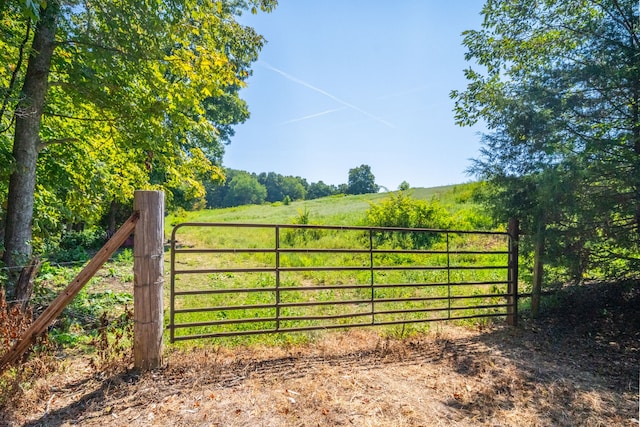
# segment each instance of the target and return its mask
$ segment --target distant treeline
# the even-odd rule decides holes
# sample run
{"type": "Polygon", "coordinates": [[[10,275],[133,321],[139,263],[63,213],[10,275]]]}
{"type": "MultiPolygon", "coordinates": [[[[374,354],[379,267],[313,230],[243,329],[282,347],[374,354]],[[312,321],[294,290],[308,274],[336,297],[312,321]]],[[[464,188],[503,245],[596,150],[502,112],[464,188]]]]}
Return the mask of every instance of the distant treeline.
{"type": "Polygon", "coordinates": [[[297,200],[309,200],[339,194],[362,194],[378,192],[380,187],[375,183],[375,178],[368,165],[362,165],[349,170],[349,176],[348,183],[337,185],[327,184],[322,181],[310,183],[304,178],[297,176],[287,176],[272,172],[258,174],[240,170],[226,169],[224,182],[212,182],[205,183],[207,208],[229,207],[242,205],[280,202],[287,203],[297,200]]]}

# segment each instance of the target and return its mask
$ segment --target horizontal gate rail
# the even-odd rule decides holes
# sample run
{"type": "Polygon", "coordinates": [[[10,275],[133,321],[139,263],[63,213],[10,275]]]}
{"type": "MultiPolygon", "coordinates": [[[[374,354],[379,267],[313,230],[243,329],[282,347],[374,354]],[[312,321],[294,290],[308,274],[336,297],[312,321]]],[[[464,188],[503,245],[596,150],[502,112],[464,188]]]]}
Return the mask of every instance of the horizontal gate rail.
{"type": "MultiPolygon", "coordinates": [[[[196,274],[219,273],[244,273],[275,272],[275,271],[288,272],[323,271],[368,271],[372,269],[370,266],[346,266],[342,267],[290,267],[268,268],[259,267],[255,268],[230,268],[208,269],[176,270],[173,272],[176,274],[196,274]]],[[[394,271],[409,270],[416,271],[420,270],[425,271],[452,270],[485,270],[508,269],[508,266],[495,267],[491,266],[452,266],[448,267],[430,266],[417,267],[409,266],[386,266],[384,267],[373,267],[374,271],[394,271]]]]}
{"type": "MultiPolygon", "coordinates": [[[[500,297],[505,298],[510,294],[489,294],[469,295],[445,297],[426,297],[390,298],[376,299],[376,302],[382,303],[397,302],[418,302],[431,301],[454,300],[460,300],[478,298],[500,297]]],[[[223,306],[185,309],[176,309],[175,314],[186,313],[199,313],[212,312],[226,310],[239,310],[254,309],[273,308],[272,304],[256,304],[252,305],[232,306],[223,306]]],[[[370,302],[370,300],[363,300],[346,300],[311,302],[281,303],[278,305],[283,308],[314,306],[331,305],[338,305],[361,304],[370,302]]],[[[501,307],[506,306],[505,304],[495,304],[490,307],[501,307]]],[[[377,314],[389,313],[388,312],[378,311],[377,314]]],[[[474,306],[475,309],[481,306],[474,306]]],[[[281,319],[290,319],[282,317],[281,319]]],[[[482,306],[486,308],[489,306],[482,306]]]]}
{"type": "Polygon", "coordinates": [[[517,277],[516,246],[509,232],[372,227],[217,223],[182,223],[173,229],[171,240],[170,338],[172,342],[181,340],[368,326],[393,325],[435,321],[507,316],[517,311],[513,280],[517,277]],[[217,234],[209,233],[207,239],[215,242],[201,247],[179,247],[178,232],[185,227],[204,229],[232,229],[236,234],[218,239],[217,234]],[[389,236],[425,236],[437,236],[425,247],[399,247],[402,238],[391,247],[389,236]],[[340,247],[331,239],[341,233],[352,233],[349,247],[340,247]],[[474,240],[489,239],[478,247],[474,247],[474,240]]]}
{"type": "MultiPolygon", "coordinates": [[[[329,290],[369,289],[396,288],[405,287],[409,288],[414,287],[438,287],[444,285],[441,283],[414,283],[410,284],[385,284],[363,285],[325,285],[321,287],[290,287],[268,288],[241,288],[215,289],[191,291],[175,291],[174,296],[201,295],[226,294],[233,293],[241,293],[262,292],[279,290],[282,291],[306,291],[329,290]]],[[[451,283],[447,285],[454,287],[459,286],[488,285],[508,284],[507,282],[501,281],[487,281],[483,282],[469,282],[451,283]]],[[[452,296],[444,298],[436,298],[439,299],[453,299],[457,297],[452,296]]],[[[488,294],[494,296],[500,294],[488,294]]],[[[470,297],[480,297],[474,295],[470,297]]]]}

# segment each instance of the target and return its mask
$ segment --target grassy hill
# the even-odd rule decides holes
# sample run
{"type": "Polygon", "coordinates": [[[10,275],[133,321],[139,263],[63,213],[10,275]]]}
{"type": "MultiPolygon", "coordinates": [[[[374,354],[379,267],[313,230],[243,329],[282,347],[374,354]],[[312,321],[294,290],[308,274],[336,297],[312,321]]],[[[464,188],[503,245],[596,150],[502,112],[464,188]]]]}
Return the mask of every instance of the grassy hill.
{"type": "MultiPolygon", "coordinates": [[[[262,227],[233,227],[231,223],[271,224],[376,225],[422,228],[475,229],[483,218],[472,196],[477,183],[452,186],[414,189],[400,195],[388,193],[328,197],[315,200],[204,210],[171,217],[167,222],[167,236],[173,226],[185,223],[225,223],[222,227],[202,225],[178,227],[171,237],[178,247],[172,258],[178,272],[174,276],[175,306],[178,310],[175,323],[180,325],[178,337],[245,332],[249,335],[272,327],[276,300],[288,306],[278,306],[278,311],[285,319],[279,329],[314,328],[333,328],[360,322],[362,316],[371,314],[375,303],[368,304],[373,297],[378,311],[377,323],[395,324],[410,320],[414,323],[443,315],[453,318],[500,315],[506,289],[506,238],[502,235],[424,232],[414,234],[397,231],[368,234],[358,230],[333,229],[297,230],[262,227]],[[386,200],[383,213],[367,216],[368,209],[386,200]],[[282,248],[284,252],[273,253],[273,248],[282,248]],[[417,217],[421,225],[412,225],[417,217]]],[[[399,327],[403,332],[429,326],[399,327]]],[[[254,342],[264,342],[266,338],[258,337],[254,342]]]]}
{"type": "MultiPolygon", "coordinates": [[[[60,320],[49,332],[50,341],[62,347],[90,345],[102,331],[106,334],[114,334],[101,325],[103,315],[106,323],[113,322],[117,330],[128,317],[133,297],[133,254],[129,247],[119,251],[98,273],[65,310],[60,320]]],[[[170,237],[174,225],[184,222],[205,222],[283,224],[299,223],[300,216],[308,213],[309,223],[323,225],[364,225],[365,214],[369,208],[397,192],[371,194],[333,196],[315,200],[297,201],[288,204],[278,203],[186,212],[166,218],[166,237],[170,237]]],[[[34,297],[32,303],[36,312],[47,306],[69,283],[80,270],[86,258],[63,259],[46,259],[35,281],[34,297]]],[[[436,201],[454,217],[469,217],[479,211],[472,197],[478,183],[427,188],[417,188],[409,190],[405,193],[418,200],[436,201]]],[[[223,232],[194,227],[181,230],[178,240],[190,243],[207,244],[209,240],[222,239],[237,241],[244,235],[236,230],[230,229],[223,232]]],[[[332,245],[343,248],[354,247],[359,243],[356,234],[342,236],[340,242],[332,241],[332,245]]],[[[79,243],[73,252],[87,257],[92,249],[79,243]]],[[[201,283],[189,276],[189,286],[196,287],[201,283]]],[[[251,229],[248,238],[258,238],[251,229]]],[[[351,277],[335,279],[346,283],[351,277]]],[[[241,247],[252,247],[251,244],[237,243],[241,247]]],[[[348,259],[344,263],[353,263],[360,261],[348,259]]],[[[325,240],[334,238],[328,232],[325,240]]],[[[299,262],[310,262],[306,258],[299,262]]],[[[242,281],[241,276],[233,279],[242,281]]],[[[3,332],[0,327],[0,341],[3,332]]],[[[301,280],[307,282],[309,278],[301,280]]]]}
{"type": "MultiPolygon", "coordinates": [[[[309,212],[310,223],[328,225],[360,225],[364,217],[365,213],[372,203],[377,203],[395,192],[355,195],[340,195],[311,200],[294,201],[287,205],[280,203],[257,205],[249,205],[229,208],[209,209],[193,212],[189,212],[168,216],[166,223],[168,232],[175,225],[181,222],[239,222],[262,223],[291,223],[293,219],[298,217],[301,212],[309,212]]],[[[472,194],[478,183],[463,184],[428,188],[417,188],[411,189],[407,192],[412,198],[420,200],[438,200],[450,213],[455,214],[463,210],[478,207],[472,203],[472,194]]]]}

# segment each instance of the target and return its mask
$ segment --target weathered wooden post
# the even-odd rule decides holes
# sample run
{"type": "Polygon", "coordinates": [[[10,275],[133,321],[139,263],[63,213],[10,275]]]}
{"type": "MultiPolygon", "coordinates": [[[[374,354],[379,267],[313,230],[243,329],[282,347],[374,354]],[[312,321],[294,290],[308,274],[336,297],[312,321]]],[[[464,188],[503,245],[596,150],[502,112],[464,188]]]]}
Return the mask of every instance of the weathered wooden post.
{"type": "Polygon", "coordinates": [[[134,245],[134,349],[135,368],[143,370],[155,369],[162,365],[163,340],[163,302],[164,234],[164,193],[160,191],[136,191],[134,197],[134,210],[139,212],[140,218],[135,228],[134,245]]]}
{"type": "Polygon", "coordinates": [[[508,297],[507,315],[506,320],[508,325],[517,326],[518,318],[518,254],[519,226],[518,220],[510,219],[508,224],[509,244],[508,267],[508,289],[507,291],[508,297]]]}

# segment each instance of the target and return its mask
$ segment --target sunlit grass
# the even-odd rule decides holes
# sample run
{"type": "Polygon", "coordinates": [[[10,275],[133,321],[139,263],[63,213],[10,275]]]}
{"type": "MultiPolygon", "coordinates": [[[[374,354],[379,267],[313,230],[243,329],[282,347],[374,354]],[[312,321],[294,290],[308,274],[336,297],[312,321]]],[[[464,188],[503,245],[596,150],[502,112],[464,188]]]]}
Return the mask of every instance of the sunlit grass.
{"type": "MultiPolygon", "coordinates": [[[[506,283],[507,273],[506,239],[499,236],[450,233],[426,250],[406,253],[385,244],[370,246],[373,241],[365,229],[299,229],[266,227],[184,227],[175,235],[178,241],[190,241],[199,249],[232,249],[224,253],[176,253],[175,292],[202,291],[197,294],[176,295],[174,324],[185,326],[176,329],[176,337],[213,334],[272,332],[301,328],[329,329],[343,326],[425,321],[490,314],[505,314],[505,307],[491,307],[505,303],[506,283]],[[189,273],[190,270],[216,270],[212,272],[189,273]],[[478,253],[486,250],[500,252],[494,254],[478,253]],[[333,250],[329,252],[314,252],[323,249],[333,250]],[[276,253],[276,247],[285,251],[276,253]]],[[[425,329],[429,326],[414,326],[399,329],[404,331],[425,329]]],[[[386,326],[387,330],[398,332],[397,326],[386,326]]],[[[245,337],[251,342],[259,338],[245,337]]]]}

